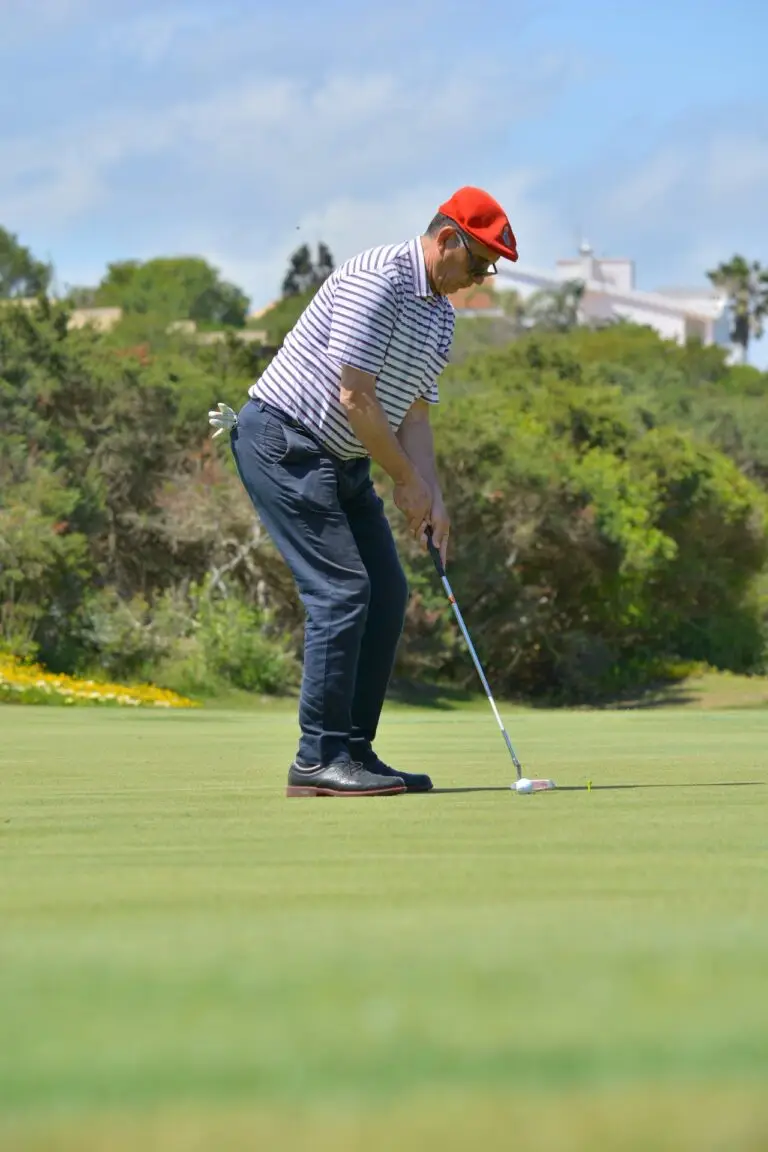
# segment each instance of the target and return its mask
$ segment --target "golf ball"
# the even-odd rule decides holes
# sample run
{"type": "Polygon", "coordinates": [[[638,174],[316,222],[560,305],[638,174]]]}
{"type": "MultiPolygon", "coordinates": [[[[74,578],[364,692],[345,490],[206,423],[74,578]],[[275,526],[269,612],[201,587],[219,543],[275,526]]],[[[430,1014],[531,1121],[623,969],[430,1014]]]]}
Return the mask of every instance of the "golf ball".
{"type": "Polygon", "coordinates": [[[532,783],[530,779],[522,778],[515,783],[514,788],[518,793],[529,793],[532,789],[532,783]]]}

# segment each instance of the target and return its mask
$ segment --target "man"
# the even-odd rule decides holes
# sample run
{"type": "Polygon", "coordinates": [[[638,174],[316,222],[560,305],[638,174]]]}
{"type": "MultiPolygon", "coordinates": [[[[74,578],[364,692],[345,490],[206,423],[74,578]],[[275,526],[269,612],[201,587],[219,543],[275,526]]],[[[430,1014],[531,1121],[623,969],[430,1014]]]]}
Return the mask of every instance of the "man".
{"type": "Polygon", "coordinates": [[[491,196],[475,187],[463,187],[441,206],[424,235],[402,243],[367,250],[342,264],[322,285],[263,374],[249,389],[249,398],[237,416],[223,405],[209,415],[212,426],[231,432],[231,444],[239,475],[261,520],[293,574],[306,614],[304,668],[299,710],[301,739],[288,775],[288,796],[387,795],[432,789],[430,777],[392,769],[377,757],[373,745],[405,618],[408,590],[386,515],[369,476],[373,459],[394,481],[393,499],[415,537],[425,543],[428,526],[445,563],[450,526],[436,470],[428,411],[438,400],[437,379],[448,361],[455,315],[447,296],[492,274],[499,256],[516,261],[516,242],[505,212],[491,196]]]}

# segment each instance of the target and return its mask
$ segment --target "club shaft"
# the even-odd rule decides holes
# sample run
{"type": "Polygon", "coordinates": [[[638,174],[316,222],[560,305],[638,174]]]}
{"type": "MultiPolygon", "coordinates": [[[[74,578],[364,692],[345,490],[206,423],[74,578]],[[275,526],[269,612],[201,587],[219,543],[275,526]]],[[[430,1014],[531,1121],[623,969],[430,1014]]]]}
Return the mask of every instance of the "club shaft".
{"type": "Polygon", "coordinates": [[[441,571],[440,578],[449,600],[481,681],[497,722],[505,741],[517,773],[518,779],[522,778],[522,769],[502,720],[499,713],[479,659],[477,655],[446,575],[441,571]]]}

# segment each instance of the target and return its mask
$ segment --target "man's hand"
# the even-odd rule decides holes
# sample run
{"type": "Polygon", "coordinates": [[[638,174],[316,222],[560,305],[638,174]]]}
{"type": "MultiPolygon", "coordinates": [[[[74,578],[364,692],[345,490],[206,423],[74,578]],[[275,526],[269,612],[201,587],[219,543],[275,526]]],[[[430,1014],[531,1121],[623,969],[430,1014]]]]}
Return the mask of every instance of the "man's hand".
{"type": "Polygon", "coordinates": [[[414,468],[409,478],[396,484],[393,493],[393,498],[396,505],[405,516],[412,534],[425,540],[425,529],[430,520],[430,513],[433,501],[432,493],[429,487],[414,468]]]}
{"type": "MultiPolygon", "coordinates": [[[[440,553],[442,564],[446,567],[448,542],[450,531],[450,519],[441,496],[436,496],[432,502],[429,517],[429,521],[432,527],[433,544],[440,553]]],[[[423,543],[425,550],[427,545],[426,534],[423,535],[423,543]]]]}

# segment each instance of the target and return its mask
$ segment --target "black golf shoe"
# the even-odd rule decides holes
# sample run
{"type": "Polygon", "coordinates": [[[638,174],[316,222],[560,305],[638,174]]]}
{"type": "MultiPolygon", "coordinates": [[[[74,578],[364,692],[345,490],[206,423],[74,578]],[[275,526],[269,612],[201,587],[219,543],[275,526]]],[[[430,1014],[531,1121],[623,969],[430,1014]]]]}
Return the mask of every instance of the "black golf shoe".
{"type": "Polygon", "coordinates": [[[294,761],[289,770],[286,792],[287,797],[350,796],[382,796],[403,794],[407,789],[402,777],[392,771],[382,775],[370,771],[357,761],[341,761],[324,766],[305,767],[294,761]]]}
{"type": "Polygon", "coordinates": [[[390,778],[398,778],[403,781],[408,792],[427,792],[433,789],[432,779],[427,774],[416,774],[394,769],[379,759],[373,752],[371,755],[363,760],[363,767],[379,777],[390,778]]]}

